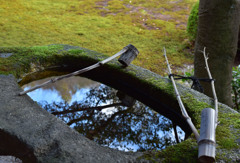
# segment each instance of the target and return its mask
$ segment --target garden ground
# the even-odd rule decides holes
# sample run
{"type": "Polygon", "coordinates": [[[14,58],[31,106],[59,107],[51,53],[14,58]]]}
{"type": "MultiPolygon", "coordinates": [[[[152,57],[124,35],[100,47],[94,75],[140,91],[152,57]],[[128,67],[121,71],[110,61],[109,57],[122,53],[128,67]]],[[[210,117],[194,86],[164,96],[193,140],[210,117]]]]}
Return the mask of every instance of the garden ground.
{"type": "Polygon", "coordinates": [[[63,0],[40,0],[42,1],[31,0],[27,1],[23,0],[14,1],[14,0],[0,2],[0,9],[0,42],[0,46],[10,47],[17,46],[33,46],[55,44],[67,44],[79,46],[110,55],[114,54],[130,43],[137,47],[141,53],[134,63],[139,66],[143,67],[162,75],[166,72],[166,66],[164,63],[164,57],[162,57],[162,48],[166,47],[170,62],[173,66],[173,69],[177,69],[185,65],[189,65],[193,63],[193,56],[188,49],[190,45],[186,31],[186,26],[189,13],[192,6],[196,0],[150,0],[146,1],[142,0],[93,0],[89,1],[85,0],[73,0],[69,1],[63,0]]]}

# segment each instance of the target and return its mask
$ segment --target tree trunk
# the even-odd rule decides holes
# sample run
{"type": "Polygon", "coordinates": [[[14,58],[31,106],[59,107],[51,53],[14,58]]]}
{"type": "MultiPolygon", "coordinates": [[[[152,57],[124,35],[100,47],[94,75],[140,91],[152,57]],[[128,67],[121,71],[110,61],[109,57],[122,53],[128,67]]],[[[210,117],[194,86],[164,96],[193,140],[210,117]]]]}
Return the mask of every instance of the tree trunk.
{"type": "MultiPolygon", "coordinates": [[[[205,64],[203,55],[201,51],[206,47],[206,51],[209,57],[209,64],[210,70],[214,79],[216,79],[215,85],[217,94],[219,101],[228,105],[232,107],[231,88],[232,72],[232,68],[236,54],[237,50],[238,39],[239,23],[239,8],[238,4],[236,0],[200,0],[199,9],[199,14],[198,31],[195,49],[194,68],[195,66],[195,76],[199,78],[208,78],[207,72],[205,68],[205,64]]],[[[210,83],[201,82],[204,89],[204,93],[212,98],[212,92],[210,83]]]]}

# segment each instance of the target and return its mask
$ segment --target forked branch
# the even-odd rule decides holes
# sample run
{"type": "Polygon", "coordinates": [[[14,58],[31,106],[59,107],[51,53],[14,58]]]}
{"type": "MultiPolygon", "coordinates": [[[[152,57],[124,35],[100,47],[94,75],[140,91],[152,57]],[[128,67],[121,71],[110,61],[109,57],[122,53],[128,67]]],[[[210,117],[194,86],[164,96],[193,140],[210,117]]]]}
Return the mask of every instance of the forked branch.
{"type": "MultiPolygon", "coordinates": [[[[174,78],[173,76],[170,76],[175,92],[179,105],[180,106],[183,117],[184,117],[189,125],[197,140],[199,139],[199,134],[196,128],[192,122],[191,119],[188,114],[182,102],[180,95],[178,91],[175,83],[174,78]]],[[[164,48],[164,55],[166,60],[169,73],[169,75],[172,74],[170,66],[167,58],[165,46],[164,48]]]]}
{"type": "Polygon", "coordinates": [[[209,79],[211,79],[211,85],[213,94],[215,109],[215,120],[216,120],[215,124],[215,128],[217,127],[218,123],[218,101],[216,93],[214,84],[214,80],[212,79],[212,75],[211,75],[207,60],[208,60],[208,58],[206,54],[206,48],[205,46],[203,51],[202,51],[204,58],[207,72],[208,72],[209,79]]]}

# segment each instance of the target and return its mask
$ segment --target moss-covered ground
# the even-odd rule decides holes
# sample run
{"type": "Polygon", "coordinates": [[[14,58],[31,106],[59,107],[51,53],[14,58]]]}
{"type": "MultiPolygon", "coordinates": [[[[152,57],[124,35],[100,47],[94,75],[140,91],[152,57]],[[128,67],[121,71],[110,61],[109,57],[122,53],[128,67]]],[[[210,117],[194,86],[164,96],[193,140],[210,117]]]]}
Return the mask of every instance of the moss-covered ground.
{"type": "Polygon", "coordinates": [[[90,49],[109,55],[113,55],[125,46],[130,43],[134,45],[139,49],[140,53],[139,58],[133,63],[160,74],[164,73],[166,68],[163,63],[162,50],[165,45],[169,59],[174,68],[180,67],[184,64],[192,64],[193,60],[193,56],[184,50],[189,41],[186,32],[186,26],[189,13],[192,6],[196,0],[184,0],[180,1],[168,0],[150,0],[146,1],[140,0],[80,0],[73,0],[69,1],[65,0],[17,0],[0,1],[0,47],[27,46],[39,46],[51,44],[65,44],[74,45],[90,49]]]}

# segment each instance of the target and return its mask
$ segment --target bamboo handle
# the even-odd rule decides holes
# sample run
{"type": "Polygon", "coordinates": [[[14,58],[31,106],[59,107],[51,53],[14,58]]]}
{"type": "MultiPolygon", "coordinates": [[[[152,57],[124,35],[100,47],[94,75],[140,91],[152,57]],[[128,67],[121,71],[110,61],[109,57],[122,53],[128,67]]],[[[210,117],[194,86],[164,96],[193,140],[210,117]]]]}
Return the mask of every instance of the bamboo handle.
{"type": "Polygon", "coordinates": [[[100,66],[110,61],[124,53],[128,50],[128,46],[125,47],[120,51],[114,55],[106,59],[95,64],[90,66],[74,72],[69,74],[64,75],[54,78],[53,78],[48,81],[44,82],[44,83],[31,88],[31,89],[24,91],[20,92],[19,94],[20,96],[37,89],[47,85],[51,83],[55,83],[57,81],[61,80],[65,78],[69,78],[69,77],[78,75],[91,70],[100,66]]]}

